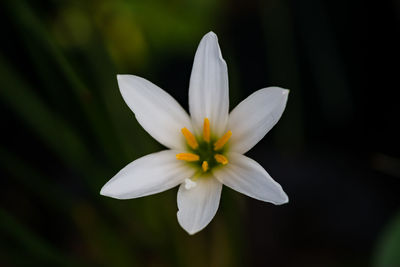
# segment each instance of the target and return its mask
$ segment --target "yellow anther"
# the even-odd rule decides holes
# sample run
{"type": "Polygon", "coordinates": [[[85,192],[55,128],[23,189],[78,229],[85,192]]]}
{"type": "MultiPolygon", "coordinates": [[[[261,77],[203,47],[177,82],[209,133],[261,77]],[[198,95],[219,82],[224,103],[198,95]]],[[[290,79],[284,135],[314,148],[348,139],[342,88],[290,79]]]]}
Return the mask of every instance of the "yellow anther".
{"type": "Polygon", "coordinates": [[[214,157],[217,162],[222,164],[224,165],[228,164],[228,159],[223,155],[219,154],[215,154],[214,157]]]}
{"type": "Polygon", "coordinates": [[[210,143],[210,123],[208,118],[206,118],[204,119],[203,134],[203,140],[208,143],[209,141],[210,143]]]}
{"type": "Polygon", "coordinates": [[[199,145],[198,144],[195,137],[194,136],[187,128],[182,128],[181,131],[184,136],[186,140],[188,145],[193,149],[197,149],[199,145]]]}
{"type": "Polygon", "coordinates": [[[230,138],[232,134],[232,133],[233,132],[229,131],[227,132],[218,140],[214,143],[214,149],[215,151],[219,150],[227,143],[230,138]]]}
{"type": "Polygon", "coordinates": [[[197,155],[192,153],[178,153],[180,154],[176,154],[176,159],[180,160],[184,160],[190,162],[198,161],[201,158],[197,155]]]}
{"type": "Polygon", "coordinates": [[[206,172],[207,171],[209,166],[208,167],[208,162],[207,161],[203,161],[202,166],[203,171],[206,172]]]}

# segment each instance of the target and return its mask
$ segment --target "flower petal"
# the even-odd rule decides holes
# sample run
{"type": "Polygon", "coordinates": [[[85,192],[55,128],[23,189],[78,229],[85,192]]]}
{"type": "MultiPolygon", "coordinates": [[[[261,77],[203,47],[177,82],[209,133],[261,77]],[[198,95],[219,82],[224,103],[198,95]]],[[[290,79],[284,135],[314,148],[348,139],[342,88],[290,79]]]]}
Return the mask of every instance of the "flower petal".
{"type": "Polygon", "coordinates": [[[160,152],[149,154],[134,161],[126,166],[102,187],[100,194],[103,195],[119,199],[125,199],[136,198],[165,191],[183,182],[185,178],[191,177],[195,173],[195,169],[190,167],[184,162],[176,160],[175,156],[178,151],[169,150],[165,150],[160,152]]]}
{"type": "Polygon", "coordinates": [[[193,125],[197,134],[201,134],[203,127],[204,118],[210,119],[211,132],[218,136],[223,134],[226,128],[228,118],[229,106],[229,98],[228,77],[227,66],[222,56],[218,43],[217,37],[213,32],[209,32],[202,39],[196,52],[190,80],[189,93],[189,107],[191,116],[193,121],[193,125]]]}
{"type": "Polygon", "coordinates": [[[285,108],[288,96],[289,90],[276,87],[268,87],[255,92],[244,100],[236,107],[231,112],[229,116],[228,129],[232,131],[232,136],[230,140],[230,150],[243,154],[249,150],[263,138],[266,134],[276,123],[280,118],[285,108]]]}
{"type": "Polygon", "coordinates": [[[227,155],[229,162],[226,166],[213,171],[213,175],[223,184],[235,190],[248,196],[262,201],[269,202],[278,205],[283,204],[288,202],[288,197],[279,184],[272,179],[270,175],[266,172],[262,166],[255,161],[241,154],[232,152],[227,155]]]}
{"type": "Polygon", "coordinates": [[[184,183],[179,188],[177,200],[178,204],[178,209],[177,215],[179,224],[190,234],[194,234],[206,227],[215,215],[218,208],[221,194],[222,184],[212,176],[205,177],[199,177],[196,181],[196,186],[186,190],[184,183]]]}
{"type": "Polygon", "coordinates": [[[180,131],[185,127],[192,131],[191,121],[188,115],[175,99],[171,97],[168,93],[152,83],[140,77],[132,75],[117,75],[118,82],[121,93],[126,103],[134,113],[138,121],[147,132],[155,139],[166,147],[174,149],[186,149],[185,140],[180,131]]]}

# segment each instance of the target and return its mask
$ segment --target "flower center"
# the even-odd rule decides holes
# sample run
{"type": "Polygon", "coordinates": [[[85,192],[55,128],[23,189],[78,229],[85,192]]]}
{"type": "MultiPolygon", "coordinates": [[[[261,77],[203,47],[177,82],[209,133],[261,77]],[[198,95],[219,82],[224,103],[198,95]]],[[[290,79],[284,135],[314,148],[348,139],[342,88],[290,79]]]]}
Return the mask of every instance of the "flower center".
{"type": "Polygon", "coordinates": [[[226,145],[232,135],[232,131],[227,131],[223,136],[218,139],[214,138],[211,134],[210,127],[210,123],[208,118],[204,118],[203,133],[202,138],[195,139],[197,138],[186,128],[182,128],[181,131],[185,138],[187,143],[189,152],[185,153],[180,153],[175,156],[179,160],[183,160],[195,165],[199,168],[204,172],[208,172],[214,167],[228,164],[228,160],[226,156],[222,155],[226,152],[226,145]]]}

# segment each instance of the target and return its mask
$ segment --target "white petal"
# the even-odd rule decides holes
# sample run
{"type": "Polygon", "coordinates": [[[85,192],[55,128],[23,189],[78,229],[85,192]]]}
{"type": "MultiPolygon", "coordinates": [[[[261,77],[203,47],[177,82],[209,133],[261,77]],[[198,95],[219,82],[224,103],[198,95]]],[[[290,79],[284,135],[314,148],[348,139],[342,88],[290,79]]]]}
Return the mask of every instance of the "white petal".
{"type": "Polygon", "coordinates": [[[119,199],[125,199],[136,198],[165,191],[183,182],[185,178],[190,177],[194,174],[196,170],[190,167],[182,161],[176,160],[175,155],[179,152],[171,150],[165,150],[163,151],[147,155],[136,160],[126,166],[102,187],[100,194],[103,195],[119,199]]]}
{"type": "Polygon", "coordinates": [[[245,156],[238,153],[229,153],[227,156],[229,160],[228,164],[222,168],[219,168],[213,171],[214,176],[223,184],[233,189],[250,197],[263,201],[270,202],[277,205],[283,204],[288,202],[288,197],[279,184],[272,179],[270,175],[266,172],[262,166],[255,161],[245,156]]]}
{"type": "Polygon", "coordinates": [[[255,92],[240,103],[229,115],[228,130],[232,130],[232,136],[230,140],[230,150],[243,154],[249,150],[263,138],[266,134],[277,122],[280,118],[285,108],[288,96],[289,90],[276,87],[268,87],[255,92]]]}
{"type": "Polygon", "coordinates": [[[183,183],[179,188],[177,200],[178,204],[178,209],[177,215],[179,224],[190,234],[194,234],[206,227],[215,215],[218,208],[221,194],[222,184],[212,176],[200,177],[196,179],[196,186],[186,189],[183,183]]]}
{"type": "Polygon", "coordinates": [[[198,134],[202,133],[203,123],[206,116],[210,121],[211,130],[215,135],[219,136],[223,134],[226,128],[229,109],[229,99],[228,76],[227,67],[220,50],[217,37],[213,32],[209,32],[202,39],[196,52],[190,80],[189,93],[189,106],[190,112],[193,122],[193,126],[198,134]]]}
{"type": "Polygon", "coordinates": [[[134,113],[138,121],[147,132],[155,139],[166,147],[174,149],[183,149],[186,147],[184,138],[180,131],[184,127],[192,130],[190,118],[183,108],[179,104],[179,103],[166,92],[152,83],[140,77],[132,75],[117,75],[118,82],[121,93],[126,103],[134,113]]]}

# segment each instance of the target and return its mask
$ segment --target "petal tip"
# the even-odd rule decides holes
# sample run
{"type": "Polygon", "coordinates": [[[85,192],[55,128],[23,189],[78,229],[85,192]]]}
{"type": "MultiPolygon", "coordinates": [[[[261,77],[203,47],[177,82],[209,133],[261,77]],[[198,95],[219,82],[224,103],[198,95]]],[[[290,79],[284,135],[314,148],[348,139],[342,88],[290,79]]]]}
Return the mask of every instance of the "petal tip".
{"type": "Polygon", "coordinates": [[[179,225],[190,235],[193,235],[197,233],[203,229],[206,227],[204,226],[203,228],[197,229],[192,226],[193,227],[191,227],[183,222],[183,220],[181,219],[179,210],[178,209],[177,216],[178,221],[179,225]]]}
{"type": "Polygon", "coordinates": [[[109,188],[106,183],[101,189],[100,191],[100,195],[107,196],[111,196],[111,195],[109,191],[109,188]]]}
{"type": "Polygon", "coordinates": [[[122,85],[127,83],[127,77],[130,75],[122,74],[118,74],[117,75],[116,74],[117,80],[120,90],[125,87],[122,86],[122,85]]]}
{"type": "Polygon", "coordinates": [[[101,188],[100,193],[100,195],[117,199],[123,199],[117,195],[119,194],[116,194],[115,190],[113,190],[113,189],[109,182],[108,182],[101,188]]]}
{"type": "Polygon", "coordinates": [[[200,231],[186,231],[189,235],[193,235],[199,232],[200,231]]]}
{"type": "Polygon", "coordinates": [[[201,232],[201,229],[197,230],[193,229],[187,229],[183,227],[183,228],[189,235],[193,235],[199,232],[200,230],[201,232]]]}
{"type": "Polygon", "coordinates": [[[217,39],[217,35],[212,31],[208,32],[207,35],[206,33],[204,37],[208,37],[215,38],[217,39]]]}
{"type": "Polygon", "coordinates": [[[290,91],[289,89],[284,88],[277,86],[272,86],[265,88],[268,90],[273,90],[277,92],[281,92],[283,96],[284,95],[288,95],[290,91]]]}
{"type": "Polygon", "coordinates": [[[282,191],[281,199],[280,199],[274,203],[272,203],[276,205],[280,205],[287,204],[289,201],[289,199],[286,193],[282,191]]]}
{"type": "Polygon", "coordinates": [[[125,74],[117,74],[116,77],[117,77],[117,81],[119,82],[124,81],[130,78],[134,78],[136,77],[135,75],[125,74]]]}

